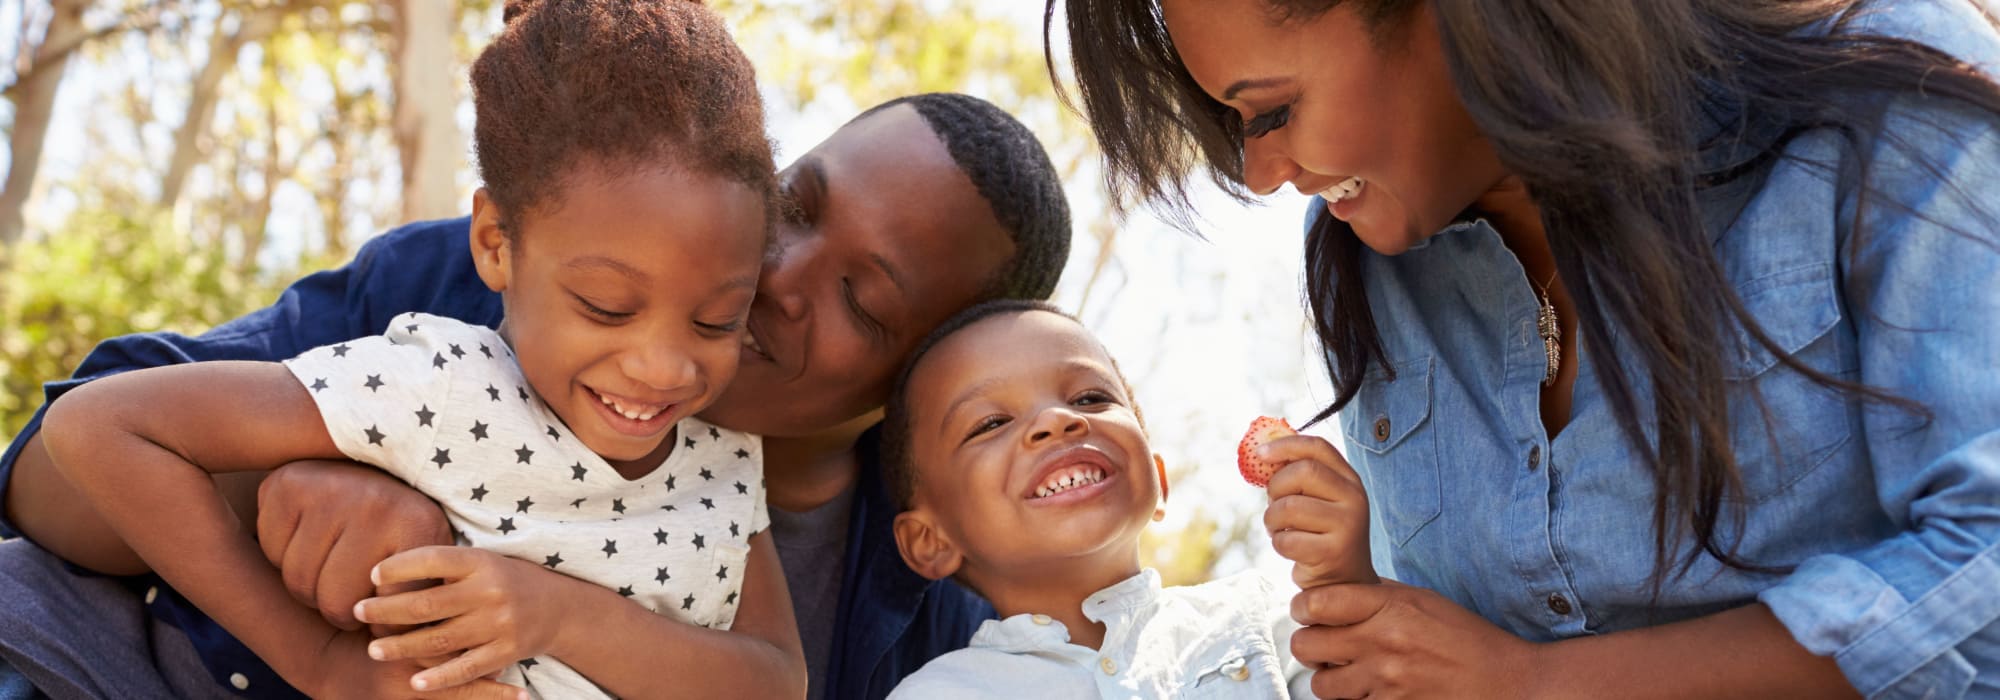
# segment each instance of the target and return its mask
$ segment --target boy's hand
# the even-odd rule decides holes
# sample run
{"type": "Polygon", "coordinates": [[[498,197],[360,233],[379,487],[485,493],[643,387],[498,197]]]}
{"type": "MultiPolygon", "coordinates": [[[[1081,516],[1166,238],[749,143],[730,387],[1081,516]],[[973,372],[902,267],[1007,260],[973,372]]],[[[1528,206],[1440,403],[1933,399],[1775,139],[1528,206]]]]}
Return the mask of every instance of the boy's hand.
{"type": "Polygon", "coordinates": [[[385,559],[375,569],[375,583],[384,587],[436,578],[444,583],[428,589],[367,599],[355,605],[354,616],[363,623],[430,626],[373,641],[368,647],[371,657],[388,662],[452,657],[408,679],[412,686],[433,689],[455,687],[501,671],[520,660],[548,654],[560,625],[560,585],[572,579],[548,572],[536,565],[483,550],[464,547],[436,546],[411,550],[385,559]]]}
{"type": "Polygon", "coordinates": [[[429,698],[455,700],[525,700],[527,694],[523,689],[484,679],[458,686],[419,691],[412,687],[410,678],[425,669],[421,664],[409,660],[375,661],[367,655],[369,636],[358,632],[341,632],[331,639],[319,656],[317,686],[309,694],[316,698],[429,698]]]}
{"type": "Polygon", "coordinates": [[[1294,562],[1293,580],[1303,589],[1331,583],[1379,583],[1371,562],[1368,538],[1368,508],[1361,478],[1327,440],[1307,434],[1275,439],[1256,450],[1260,458],[1285,464],[1273,476],[1267,489],[1271,502],[1263,518],[1277,553],[1294,562]]]}
{"type": "Polygon", "coordinates": [[[372,567],[389,556],[418,547],[452,544],[449,523],[437,505],[395,477],[373,467],[345,461],[314,460],[291,463],[271,472],[258,489],[257,537],[267,559],[281,570],[287,588],[298,603],[317,610],[330,624],[348,632],[361,629],[353,614],[356,603],[365,598],[422,587],[420,583],[380,592],[370,578],[372,567]]]}

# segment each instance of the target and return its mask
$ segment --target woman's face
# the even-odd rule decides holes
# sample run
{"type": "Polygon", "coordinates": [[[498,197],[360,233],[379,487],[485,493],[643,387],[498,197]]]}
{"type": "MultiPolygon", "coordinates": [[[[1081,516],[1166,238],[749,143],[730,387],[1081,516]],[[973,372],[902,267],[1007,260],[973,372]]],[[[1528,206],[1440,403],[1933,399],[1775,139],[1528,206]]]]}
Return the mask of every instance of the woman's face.
{"type": "Polygon", "coordinates": [[[1442,228],[1505,175],[1494,152],[1476,128],[1454,91],[1428,4],[1419,2],[1407,17],[1389,19],[1379,27],[1369,27],[1349,1],[1315,16],[1280,19],[1264,0],[1160,0],[1166,24],[1181,59],[1205,93],[1236,111],[1244,123],[1244,181],[1253,192],[1269,194],[1288,182],[1303,194],[1324,196],[1333,215],[1349,223],[1366,246],[1393,256],[1442,228]]]}

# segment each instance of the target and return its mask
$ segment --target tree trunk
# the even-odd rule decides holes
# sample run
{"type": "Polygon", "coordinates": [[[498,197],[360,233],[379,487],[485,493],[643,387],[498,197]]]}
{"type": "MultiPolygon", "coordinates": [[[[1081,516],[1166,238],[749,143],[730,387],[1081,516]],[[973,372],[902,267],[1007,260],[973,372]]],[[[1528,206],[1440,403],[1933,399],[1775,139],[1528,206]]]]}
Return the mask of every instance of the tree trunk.
{"type": "Polygon", "coordinates": [[[42,40],[35,48],[33,63],[18,77],[10,96],[14,106],[14,120],[8,137],[11,161],[4,188],[0,190],[0,247],[9,247],[23,234],[25,205],[32,192],[59,85],[74,44],[86,34],[81,17],[90,0],[55,0],[51,3],[53,12],[42,40]]]}
{"type": "Polygon", "coordinates": [[[395,7],[394,88],[393,128],[400,156],[402,176],[402,218],[406,221],[454,217],[462,211],[454,177],[462,160],[463,145],[455,120],[458,94],[452,52],[453,3],[445,0],[397,0],[395,7]]]}
{"type": "Polygon", "coordinates": [[[159,202],[162,208],[170,210],[177,205],[189,174],[202,155],[218,99],[220,84],[236,67],[241,49],[274,33],[288,8],[281,3],[248,11],[240,16],[237,31],[232,34],[224,30],[224,17],[218,17],[207,60],[198,74],[190,94],[185,116],[175,133],[172,154],[161,182],[159,202]]]}

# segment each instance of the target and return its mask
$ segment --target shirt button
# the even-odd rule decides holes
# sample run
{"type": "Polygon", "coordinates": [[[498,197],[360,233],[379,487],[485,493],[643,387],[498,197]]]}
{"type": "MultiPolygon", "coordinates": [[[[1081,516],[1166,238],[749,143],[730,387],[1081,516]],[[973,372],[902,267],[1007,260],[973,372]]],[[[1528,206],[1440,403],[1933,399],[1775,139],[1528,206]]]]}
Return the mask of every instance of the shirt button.
{"type": "Polygon", "coordinates": [[[1532,472],[1539,469],[1541,458],[1541,451],[1538,445],[1531,448],[1528,459],[1528,469],[1532,472]]]}
{"type": "Polygon", "coordinates": [[[158,587],[149,587],[146,592],[144,598],[144,602],[149,605],[154,603],[157,597],[158,591],[158,587]]]}
{"type": "Polygon", "coordinates": [[[1389,438],[1391,430],[1391,423],[1388,417],[1379,417],[1374,424],[1374,436],[1378,441],[1385,441],[1389,438]]]}
{"type": "Polygon", "coordinates": [[[1115,662],[1108,657],[1101,657],[1099,665],[1100,669],[1108,675],[1114,675],[1117,670],[1117,666],[1115,662]]]}
{"type": "Polygon", "coordinates": [[[1044,614],[1036,614],[1031,617],[1032,622],[1037,625],[1045,626],[1051,624],[1051,618],[1044,614]]]}
{"type": "Polygon", "coordinates": [[[1250,674],[1247,663],[1244,660],[1240,659],[1231,663],[1231,667],[1228,672],[1228,677],[1236,681],[1244,681],[1248,679],[1250,674]]]}
{"type": "Polygon", "coordinates": [[[1549,609],[1557,615],[1566,616],[1572,612],[1572,605],[1560,593],[1553,593],[1548,597],[1547,604],[1549,609]]]}
{"type": "Polygon", "coordinates": [[[229,677],[229,681],[232,686],[239,690],[246,690],[249,685],[249,681],[246,676],[240,673],[234,673],[229,677]]]}

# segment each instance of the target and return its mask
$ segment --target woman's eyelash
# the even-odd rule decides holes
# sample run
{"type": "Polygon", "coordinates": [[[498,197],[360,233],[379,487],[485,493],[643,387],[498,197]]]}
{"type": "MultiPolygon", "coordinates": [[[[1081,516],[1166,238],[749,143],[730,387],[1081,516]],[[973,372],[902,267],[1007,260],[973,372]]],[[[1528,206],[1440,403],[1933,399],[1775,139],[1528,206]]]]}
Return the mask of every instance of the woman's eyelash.
{"type": "Polygon", "coordinates": [[[1284,127],[1289,120],[1292,105],[1287,104],[1257,115],[1243,124],[1243,134],[1246,139],[1260,138],[1275,130],[1284,127]]]}

